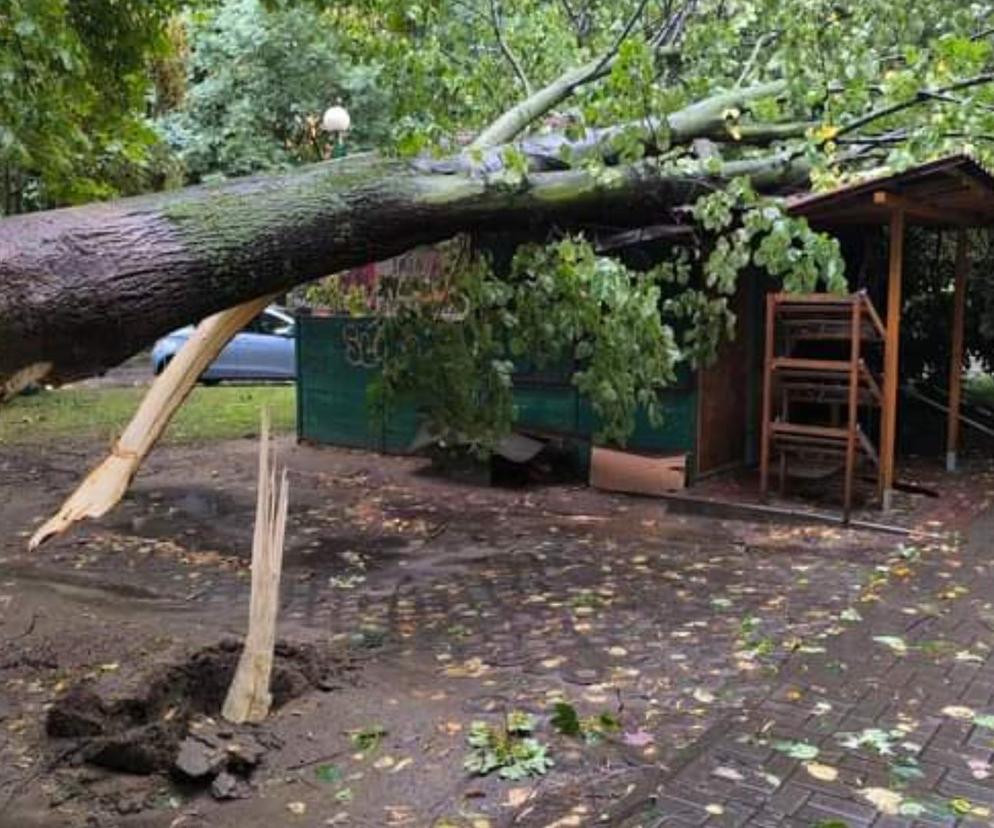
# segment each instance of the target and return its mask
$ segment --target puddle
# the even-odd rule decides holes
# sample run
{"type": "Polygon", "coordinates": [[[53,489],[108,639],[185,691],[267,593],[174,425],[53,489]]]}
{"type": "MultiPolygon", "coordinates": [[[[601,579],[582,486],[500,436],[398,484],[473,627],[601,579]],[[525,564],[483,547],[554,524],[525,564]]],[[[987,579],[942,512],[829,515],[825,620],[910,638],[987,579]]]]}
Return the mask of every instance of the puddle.
{"type": "Polygon", "coordinates": [[[166,600],[170,597],[150,588],[135,584],[98,582],[90,576],[60,570],[44,569],[26,565],[5,565],[3,574],[6,583],[27,582],[31,584],[49,588],[65,596],[79,599],[105,603],[116,602],[122,598],[139,601],[159,601],[166,600]]]}

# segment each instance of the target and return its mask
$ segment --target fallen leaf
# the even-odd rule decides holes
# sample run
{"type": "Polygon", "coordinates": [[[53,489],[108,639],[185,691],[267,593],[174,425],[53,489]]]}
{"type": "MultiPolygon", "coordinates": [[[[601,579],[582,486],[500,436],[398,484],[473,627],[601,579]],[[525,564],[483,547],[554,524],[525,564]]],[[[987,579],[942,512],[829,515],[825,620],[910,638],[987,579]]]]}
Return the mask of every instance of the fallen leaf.
{"type": "Polygon", "coordinates": [[[531,796],[531,789],[527,788],[513,788],[508,791],[506,805],[509,807],[517,808],[524,804],[531,796]]]}
{"type": "Polygon", "coordinates": [[[804,760],[813,760],[819,755],[819,748],[806,742],[778,741],[773,743],[772,747],[777,750],[795,759],[804,760]]]}
{"type": "Polygon", "coordinates": [[[898,812],[900,816],[910,816],[912,817],[924,815],[926,813],[926,809],[924,805],[918,802],[911,800],[904,800],[899,807],[898,812]]]}
{"type": "Polygon", "coordinates": [[[641,728],[633,732],[626,732],[623,738],[625,744],[636,747],[644,747],[654,742],[654,736],[641,728]]]}
{"type": "Polygon", "coordinates": [[[733,782],[743,781],[745,777],[741,772],[733,768],[725,766],[720,766],[712,769],[712,775],[733,782]]]}
{"type": "Polygon", "coordinates": [[[968,721],[975,719],[975,712],[970,708],[963,706],[952,705],[942,708],[942,714],[951,718],[968,721]]]}
{"type": "Polygon", "coordinates": [[[890,789],[875,787],[862,789],[860,792],[861,796],[873,805],[881,812],[888,815],[898,815],[904,797],[899,793],[890,789]]]}
{"type": "Polygon", "coordinates": [[[338,781],[342,778],[342,772],[337,766],[330,764],[318,766],[315,770],[315,776],[320,781],[328,783],[334,783],[338,781]]]}
{"type": "Polygon", "coordinates": [[[956,815],[964,815],[970,813],[973,807],[969,800],[961,798],[956,798],[949,801],[949,807],[956,815]]]}
{"type": "Polygon", "coordinates": [[[991,774],[991,765],[982,760],[976,759],[970,759],[967,763],[972,775],[975,779],[981,780],[989,778],[991,774]]]}
{"type": "Polygon", "coordinates": [[[813,762],[805,762],[804,767],[808,774],[817,780],[829,782],[834,781],[838,778],[838,770],[834,767],[829,765],[813,762]]]}
{"type": "Polygon", "coordinates": [[[874,636],[873,640],[878,643],[888,647],[897,653],[902,655],[906,653],[908,649],[907,645],[902,638],[895,636],[874,636]]]}

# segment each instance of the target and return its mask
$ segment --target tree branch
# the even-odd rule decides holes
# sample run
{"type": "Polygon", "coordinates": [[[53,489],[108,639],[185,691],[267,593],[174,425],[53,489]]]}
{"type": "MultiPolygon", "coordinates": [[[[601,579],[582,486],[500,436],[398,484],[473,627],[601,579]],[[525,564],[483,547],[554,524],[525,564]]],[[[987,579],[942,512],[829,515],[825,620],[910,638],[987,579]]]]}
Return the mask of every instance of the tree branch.
{"type": "Polygon", "coordinates": [[[753,50],[742,71],[736,83],[736,87],[741,87],[755,66],[761,51],[766,45],[778,36],[774,33],[766,33],[758,37],[753,50]]]}
{"type": "Polygon", "coordinates": [[[908,100],[876,109],[851,121],[840,128],[835,137],[840,137],[861,129],[869,124],[930,101],[949,93],[987,84],[994,82],[994,73],[985,73],[938,88],[929,90],[922,90],[914,97],[908,100]]]}
{"type": "MultiPolygon", "coordinates": [[[[510,142],[522,132],[532,123],[564,100],[568,98],[580,87],[604,77],[610,70],[611,62],[602,66],[602,60],[598,58],[565,73],[504,113],[489,125],[471,144],[472,149],[483,149],[510,142]]],[[[666,50],[666,54],[677,54],[676,50],[666,50]]]]}
{"type": "Polygon", "coordinates": [[[578,45],[582,46],[587,34],[587,23],[573,7],[570,0],[560,0],[560,4],[564,10],[576,35],[576,40],[578,45]]]}
{"type": "MultiPolygon", "coordinates": [[[[615,153],[612,144],[616,138],[634,127],[642,127],[652,134],[663,134],[668,140],[668,146],[686,143],[702,136],[718,141],[757,145],[765,145],[777,140],[800,137],[817,124],[809,122],[796,122],[765,124],[737,124],[732,129],[726,116],[727,110],[745,106],[750,100],[781,95],[787,89],[784,81],[775,81],[729,90],[692,104],[665,117],[618,126],[587,130],[582,138],[572,141],[560,132],[528,138],[517,143],[516,147],[525,155],[533,172],[570,167],[563,155],[568,151],[571,161],[596,155],[611,164],[615,153]]],[[[496,147],[481,145],[474,148],[486,151],[481,159],[466,155],[436,163],[434,170],[452,172],[475,172],[494,173],[503,169],[503,146],[496,147]]],[[[646,155],[657,155],[666,149],[667,145],[657,146],[646,140],[646,155]]]]}
{"type": "Polygon", "coordinates": [[[690,17],[696,10],[698,0],[687,0],[676,14],[670,14],[667,8],[666,23],[662,24],[650,41],[654,47],[658,48],[676,42],[682,34],[690,17]]]}
{"type": "Polygon", "coordinates": [[[511,49],[505,38],[500,18],[498,0],[490,0],[490,10],[491,20],[498,44],[505,57],[512,67],[523,87],[527,96],[532,96],[532,86],[517,57],[511,49]]]}
{"type": "MultiPolygon", "coordinates": [[[[571,95],[582,86],[600,79],[609,73],[619,50],[624,41],[631,33],[647,5],[648,0],[642,0],[635,12],[628,20],[620,36],[605,54],[582,65],[567,71],[502,114],[480,133],[471,145],[471,149],[484,149],[512,141],[532,123],[571,95]]],[[[655,37],[653,41],[659,55],[670,58],[679,52],[672,44],[682,30],[689,14],[696,6],[696,0],[688,0],[677,15],[673,16],[661,30],[666,33],[664,45],[655,37]]]]}
{"type": "Polygon", "coordinates": [[[611,48],[602,57],[593,70],[593,75],[598,75],[610,63],[615,59],[621,46],[629,36],[648,4],[648,0],[641,0],[639,5],[630,17],[619,36],[611,48]]]}

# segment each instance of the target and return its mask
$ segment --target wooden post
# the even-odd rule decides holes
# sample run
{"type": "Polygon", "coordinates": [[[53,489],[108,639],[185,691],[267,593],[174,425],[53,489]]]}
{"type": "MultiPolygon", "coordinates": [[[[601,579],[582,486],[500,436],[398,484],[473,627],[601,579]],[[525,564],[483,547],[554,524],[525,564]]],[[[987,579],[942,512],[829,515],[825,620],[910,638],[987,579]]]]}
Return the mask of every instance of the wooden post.
{"type": "Polygon", "coordinates": [[[947,426],[947,447],[946,466],[948,472],[956,471],[960,424],[959,418],[961,403],[962,377],[962,365],[964,346],[965,305],[966,295],[966,281],[969,268],[967,230],[959,229],[957,237],[952,333],[952,341],[949,382],[949,408],[947,426]]]}
{"type": "Polygon", "coordinates": [[[896,425],[898,386],[900,327],[902,303],[901,299],[905,216],[903,209],[895,208],[890,217],[889,262],[885,350],[884,356],[883,403],[881,414],[880,477],[879,483],[881,504],[885,511],[890,510],[892,503],[896,438],[896,425]]]}
{"type": "Polygon", "coordinates": [[[272,467],[268,411],[264,410],[261,429],[257,505],[253,540],[249,626],[244,646],[222,710],[224,718],[234,723],[261,722],[266,718],[272,701],[270,684],[275,645],[281,572],[288,502],[288,487],[286,469],[282,470],[278,490],[276,469],[272,467]]]}
{"type": "MultiPolygon", "coordinates": [[[[778,491],[780,497],[785,498],[787,491],[788,465],[788,452],[781,450],[779,456],[778,491]]],[[[781,382],[779,390],[780,402],[778,420],[785,423],[790,421],[788,395],[786,390],[781,382]]],[[[785,349],[788,354],[791,352],[789,344],[785,349]]]]}
{"type": "Polygon", "coordinates": [[[763,500],[768,496],[771,439],[770,433],[772,410],[772,365],[774,349],[774,319],[776,300],[775,294],[768,293],[766,299],[765,342],[764,347],[764,377],[762,409],[760,470],[760,487],[763,500]]]}
{"type": "Polygon", "coordinates": [[[851,318],[852,332],[849,373],[847,436],[845,463],[844,498],[844,523],[849,524],[852,503],[856,453],[856,439],[858,424],[858,412],[860,376],[861,319],[862,299],[858,293],[852,303],[852,314],[851,318]]]}

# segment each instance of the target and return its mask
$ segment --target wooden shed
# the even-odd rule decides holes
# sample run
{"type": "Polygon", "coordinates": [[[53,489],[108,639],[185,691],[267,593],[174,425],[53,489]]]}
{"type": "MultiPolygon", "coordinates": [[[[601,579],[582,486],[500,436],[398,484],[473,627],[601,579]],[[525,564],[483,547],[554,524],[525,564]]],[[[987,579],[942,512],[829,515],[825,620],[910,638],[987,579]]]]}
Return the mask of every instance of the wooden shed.
{"type": "Polygon", "coordinates": [[[792,214],[805,217],[814,228],[831,233],[884,233],[887,246],[886,272],[854,273],[849,276],[852,295],[834,301],[827,297],[768,297],[766,315],[761,461],[763,490],[769,482],[771,454],[780,455],[782,480],[788,455],[816,445],[841,449],[845,457],[845,511],[849,511],[857,456],[863,454],[875,468],[880,502],[885,510],[890,507],[896,476],[897,422],[901,377],[900,336],[903,307],[905,229],[912,226],[948,229],[957,233],[957,248],[952,319],[936,319],[934,324],[948,328],[951,340],[946,438],[946,465],[950,471],[956,468],[959,440],[966,283],[971,264],[967,230],[994,226],[994,178],[970,156],[955,155],[883,177],[862,180],[824,193],[801,195],[788,200],[792,214]],[[849,353],[844,358],[819,361],[777,353],[778,324],[806,336],[842,336],[849,353]],[[844,391],[845,422],[815,425],[791,423],[789,412],[794,389],[808,397],[820,389],[824,400],[844,391]],[[863,350],[872,340],[879,340],[883,356],[876,370],[863,350]],[[863,427],[868,418],[863,409],[876,410],[877,432],[863,427]]]}

